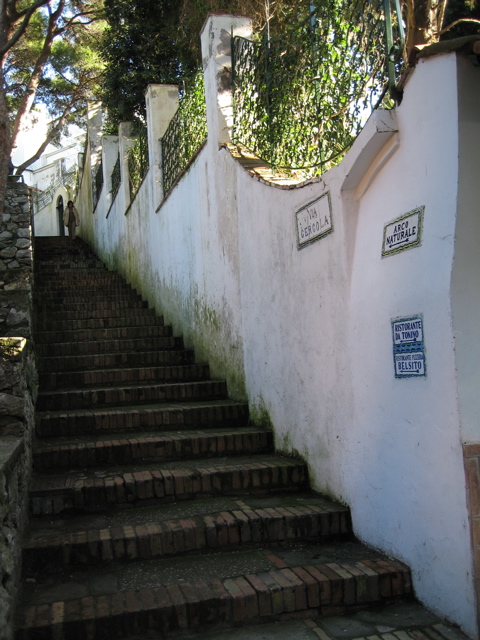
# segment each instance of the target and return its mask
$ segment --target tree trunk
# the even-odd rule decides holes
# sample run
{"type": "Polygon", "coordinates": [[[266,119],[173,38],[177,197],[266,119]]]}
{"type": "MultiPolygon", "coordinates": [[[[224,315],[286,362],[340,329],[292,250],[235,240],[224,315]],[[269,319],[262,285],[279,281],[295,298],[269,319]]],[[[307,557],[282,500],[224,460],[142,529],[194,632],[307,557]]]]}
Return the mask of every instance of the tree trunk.
{"type": "Polygon", "coordinates": [[[416,45],[425,44],[429,44],[438,40],[443,23],[446,5],[448,0],[403,0],[406,7],[407,25],[407,38],[406,45],[407,55],[416,45]]]}
{"type": "Polygon", "coordinates": [[[2,69],[0,68],[0,154],[0,216],[3,215],[9,169],[11,150],[11,145],[10,126],[8,116],[8,112],[6,100],[6,95],[2,69]]]}

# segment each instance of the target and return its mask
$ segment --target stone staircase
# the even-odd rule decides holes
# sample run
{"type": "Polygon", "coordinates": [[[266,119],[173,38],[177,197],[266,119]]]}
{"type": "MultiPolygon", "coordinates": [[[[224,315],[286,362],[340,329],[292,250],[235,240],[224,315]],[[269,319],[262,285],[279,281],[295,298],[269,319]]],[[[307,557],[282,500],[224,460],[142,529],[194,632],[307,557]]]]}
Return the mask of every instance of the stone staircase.
{"type": "Polygon", "coordinates": [[[195,362],[194,354],[118,275],[107,270],[80,239],[37,238],[35,242],[35,340],[40,378],[34,468],[30,491],[30,532],[24,546],[22,597],[16,634],[17,639],[46,639],[175,638],[262,622],[340,614],[412,597],[409,568],[359,544],[353,537],[348,509],[310,491],[305,463],[274,453],[272,432],[249,424],[247,404],[230,400],[224,381],[210,379],[208,365],[195,362]]]}

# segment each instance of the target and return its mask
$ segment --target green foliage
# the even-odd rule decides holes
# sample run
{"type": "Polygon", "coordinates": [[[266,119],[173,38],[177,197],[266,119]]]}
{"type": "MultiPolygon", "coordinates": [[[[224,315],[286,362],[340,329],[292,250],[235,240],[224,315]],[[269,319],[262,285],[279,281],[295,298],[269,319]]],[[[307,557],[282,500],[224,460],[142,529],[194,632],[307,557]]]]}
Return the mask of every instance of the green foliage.
{"type": "Polygon", "coordinates": [[[65,0],[58,2],[47,0],[37,8],[25,26],[21,18],[15,12],[20,9],[26,9],[30,3],[5,0],[7,5],[7,16],[11,21],[5,25],[8,31],[19,36],[12,45],[0,37],[0,52],[3,46],[3,69],[5,84],[1,89],[8,108],[11,130],[15,138],[29,113],[34,113],[39,103],[46,105],[52,118],[50,142],[55,142],[67,129],[69,124],[81,124],[84,120],[86,101],[94,97],[103,65],[98,52],[99,35],[103,28],[101,21],[102,0],[65,0]]]}
{"type": "Polygon", "coordinates": [[[110,120],[114,122],[129,120],[145,115],[144,95],[147,85],[151,83],[178,83],[182,77],[187,76],[197,67],[195,56],[189,50],[179,47],[176,39],[180,17],[179,12],[180,5],[177,0],[106,0],[105,4],[108,25],[105,31],[102,46],[102,52],[106,65],[102,97],[103,103],[107,108],[110,120]]]}
{"type": "Polygon", "coordinates": [[[252,16],[256,28],[264,27],[268,17],[272,25],[286,25],[299,6],[304,4],[304,0],[248,0],[105,0],[106,13],[108,25],[102,43],[102,53],[106,66],[102,97],[102,101],[109,114],[109,131],[114,123],[133,120],[145,116],[144,92],[149,83],[182,84],[184,80],[192,77],[201,63],[200,32],[209,12],[252,16]]]}
{"type": "Polygon", "coordinates": [[[327,2],[315,2],[315,15],[309,16],[307,3],[295,13],[285,11],[289,26],[280,37],[270,31],[270,40],[265,33],[261,42],[253,42],[240,38],[234,39],[234,78],[235,120],[234,139],[274,166],[304,171],[304,177],[320,173],[339,161],[358,133],[382,92],[385,82],[385,42],[382,3],[365,0],[331,0],[327,2]]]}

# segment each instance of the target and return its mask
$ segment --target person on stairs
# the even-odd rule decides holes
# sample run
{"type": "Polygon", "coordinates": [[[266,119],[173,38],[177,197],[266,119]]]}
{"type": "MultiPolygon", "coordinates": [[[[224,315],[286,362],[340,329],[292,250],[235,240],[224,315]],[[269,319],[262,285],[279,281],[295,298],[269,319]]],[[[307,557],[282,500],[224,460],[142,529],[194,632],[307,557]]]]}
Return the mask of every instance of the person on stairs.
{"type": "Polygon", "coordinates": [[[64,225],[68,227],[68,231],[70,239],[75,239],[76,227],[79,226],[79,215],[78,210],[74,207],[74,203],[70,200],[67,204],[64,214],[64,225]]]}

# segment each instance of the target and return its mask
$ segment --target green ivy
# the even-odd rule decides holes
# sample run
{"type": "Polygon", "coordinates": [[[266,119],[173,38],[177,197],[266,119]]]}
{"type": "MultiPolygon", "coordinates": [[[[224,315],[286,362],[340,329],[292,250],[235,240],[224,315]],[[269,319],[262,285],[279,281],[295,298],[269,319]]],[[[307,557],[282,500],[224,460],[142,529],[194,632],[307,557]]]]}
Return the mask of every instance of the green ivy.
{"type": "Polygon", "coordinates": [[[318,175],[339,162],[358,134],[372,111],[382,100],[387,85],[385,31],[382,0],[318,0],[312,14],[299,16],[280,37],[270,37],[265,34],[253,41],[238,37],[233,38],[234,126],[234,140],[274,166],[302,172],[303,178],[318,175]]]}

